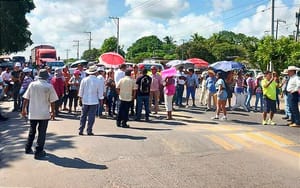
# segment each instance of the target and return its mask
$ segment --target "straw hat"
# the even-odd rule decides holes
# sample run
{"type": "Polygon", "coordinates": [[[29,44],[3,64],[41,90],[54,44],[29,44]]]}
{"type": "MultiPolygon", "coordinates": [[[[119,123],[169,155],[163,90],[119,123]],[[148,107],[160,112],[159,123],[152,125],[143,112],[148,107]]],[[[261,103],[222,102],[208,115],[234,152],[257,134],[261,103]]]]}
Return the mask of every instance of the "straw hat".
{"type": "Polygon", "coordinates": [[[95,65],[91,65],[93,66],[89,66],[89,69],[85,71],[86,73],[91,75],[97,73],[97,66],[95,65]]]}
{"type": "Polygon", "coordinates": [[[280,73],[283,75],[287,75],[288,73],[288,69],[284,69],[284,71],[280,73]]]}
{"type": "Polygon", "coordinates": [[[299,70],[299,68],[295,66],[288,66],[288,71],[294,71],[295,69],[295,71],[299,70]]]}
{"type": "Polygon", "coordinates": [[[214,74],[216,73],[212,70],[208,70],[207,73],[210,74],[216,75],[214,74]]]}

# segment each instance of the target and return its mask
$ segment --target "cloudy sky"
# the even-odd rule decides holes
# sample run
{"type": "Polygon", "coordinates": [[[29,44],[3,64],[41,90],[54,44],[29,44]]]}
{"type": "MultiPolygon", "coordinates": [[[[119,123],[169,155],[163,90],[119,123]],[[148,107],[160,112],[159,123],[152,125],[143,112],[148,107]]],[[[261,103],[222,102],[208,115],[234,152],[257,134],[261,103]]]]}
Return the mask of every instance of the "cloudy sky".
{"type": "MultiPolygon", "coordinates": [[[[62,59],[66,59],[66,49],[70,49],[69,57],[76,57],[76,49],[74,40],[80,40],[80,55],[83,51],[88,49],[88,40],[89,36],[86,32],[91,32],[93,48],[100,48],[104,39],[115,36],[117,32],[117,26],[115,21],[109,18],[110,16],[119,17],[120,25],[120,44],[126,49],[134,42],[141,37],[151,35],[156,35],[161,39],[166,36],[172,36],[180,44],[183,40],[189,40],[192,34],[197,33],[207,38],[213,33],[223,30],[228,30],[260,38],[265,35],[270,34],[271,26],[271,0],[85,0],[34,0],[36,7],[27,17],[30,24],[29,28],[32,33],[33,46],[29,47],[26,51],[18,54],[25,55],[28,60],[30,49],[34,46],[42,44],[49,44],[53,45],[57,48],[58,54],[62,59]]],[[[300,4],[300,0],[275,0],[275,20],[279,19],[287,23],[279,22],[278,36],[291,35],[295,29],[295,13],[299,10],[300,4]]]]}

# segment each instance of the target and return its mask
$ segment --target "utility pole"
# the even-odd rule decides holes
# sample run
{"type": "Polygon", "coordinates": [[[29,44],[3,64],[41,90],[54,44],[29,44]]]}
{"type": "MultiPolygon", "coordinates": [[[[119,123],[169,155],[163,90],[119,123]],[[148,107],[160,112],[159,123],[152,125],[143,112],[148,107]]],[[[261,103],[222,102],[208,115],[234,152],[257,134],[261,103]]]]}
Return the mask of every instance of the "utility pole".
{"type": "Polygon", "coordinates": [[[271,16],[272,17],[271,20],[272,18],[271,25],[271,35],[274,40],[274,14],[275,0],[272,0],[272,4],[271,11],[272,9],[271,16]]]}
{"type": "Polygon", "coordinates": [[[116,20],[117,28],[117,46],[116,51],[118,54],[119,40],[119,17],[114,17],[110,16],[109,18],[114,20],[115,22],[116,20]]]}
{"type": "Polygon", "coordinates": [[[276,41],[278,37],[278,28],[279,22],[285,23],[286,25],[286,21],[278,19],[276,21],[276,41]]]}
{"type": "Polygon", "coordinates": [[[182,43],[181,54],[181,59],[183,62],[183,51],[185,40],[186,39],[181,39],[182,43]]]}
{"type": "Polygon", "coordinates": [[[300,15],[300,8],[298,13],[297,11],[296,14],[296,27],[297,27],[295,39],[296,39],[296,43],[298,40],[299,33],[299,29],[300,15]]]}
{"type": "Polygon", "coordinates": [[[81,41],[77,40],[73,40],[73,42],[77,43],[76,44],[72,46],[77,47],[77,59],[79,59],[79,46],[80,46],[79,42],[81,41]]]}
{"type": "Polygon", "coordinates": [[[69,55],[68,57],[70,49],[66,49],[65,52],[66,50],[66,61],[68,61],[69,57],[68,59],[69,55]]]}
{"type": "Polygon", "coordinates": [[[91,50],[91,43],[92,39],[91,36],[91,32],[83,32],[89,34],[89,40],[88,38],[89,42],[89,50],[91,50]]]}

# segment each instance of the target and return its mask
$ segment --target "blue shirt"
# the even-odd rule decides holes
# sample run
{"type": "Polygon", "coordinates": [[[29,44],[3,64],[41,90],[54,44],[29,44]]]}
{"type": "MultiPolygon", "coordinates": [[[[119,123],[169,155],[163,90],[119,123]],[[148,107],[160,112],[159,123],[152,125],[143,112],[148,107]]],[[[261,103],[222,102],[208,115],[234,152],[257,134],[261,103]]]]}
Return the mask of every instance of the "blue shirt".
{"type": "Polygon", "coordinates": [[[216,77],[208,77],[206,80],[206,85],[205,85],[208,91],[212,93],[215,93],[216,91],[215,83],[216,81],[216,77]]]}
{"type": "Polygon", "coordinates": [[[187,87],[198,87],[199,83],[198,82],[198,76],[197,78],[196,74],[191,74],[193,75],[188,75],[186,79],[187,87]]]}

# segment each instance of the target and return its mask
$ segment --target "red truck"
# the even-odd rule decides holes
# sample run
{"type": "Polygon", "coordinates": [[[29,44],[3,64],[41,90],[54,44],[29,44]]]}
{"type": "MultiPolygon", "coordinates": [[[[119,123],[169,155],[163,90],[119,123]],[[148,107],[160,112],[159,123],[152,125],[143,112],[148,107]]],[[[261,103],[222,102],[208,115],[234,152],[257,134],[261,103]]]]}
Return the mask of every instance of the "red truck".
{"type": "Polygon", "coordinates": [[[31,60],[32,64],[37,65],[44,65],[48,62],[55,61],[57,60],[56,54],[56,50],[53,46],[47,45],[41,45],[34,47],[31,51],[31,60]]]}

